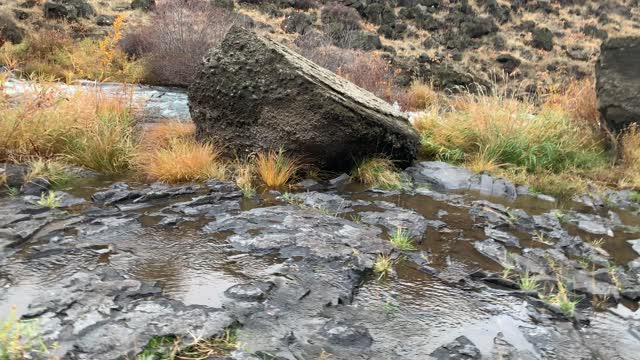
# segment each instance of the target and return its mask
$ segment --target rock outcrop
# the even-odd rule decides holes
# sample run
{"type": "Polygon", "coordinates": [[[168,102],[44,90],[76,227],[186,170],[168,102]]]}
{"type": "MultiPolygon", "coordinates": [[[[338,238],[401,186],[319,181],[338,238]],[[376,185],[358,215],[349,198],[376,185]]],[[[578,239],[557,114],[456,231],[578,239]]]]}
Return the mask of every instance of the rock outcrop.
{"type": "Polygon", "coordinates": [[[244,154],[262,150],[283,148],[293,154],[304,156],[307,162],[312,162],[322,168],[333,170],[349,170],[358,159],[377,154],[383,154],[403,165],[408,165],[416,156],[419,137],[406,119],[383,100],[311,62],[283,46],[255,34],[238,26],[234,26],[219,47],[211,51],[205,59],[203,68],[189,90],[190,110],[198,138],[215,141],[226,146],[229,151],[244,154]]]}
{"type": "Polygon", "coordinates": [[[600,57],[596,65],[596,85],[599,109],[607,125],[616,132],[623,129],[632,123],[640,122],[640,66],[640,37],[626,37],[624,38],[612,38],[602,44],[600,57]]]}
{"type": "Polygon", "coordinates": [[[83,0],[56,0],[54,1],[49,1],[44,4],[44,16],[49,19],[63,19],[73,21],[83,18],[88,18],[95,16],[96,12],[92,5],[83,0]]]}

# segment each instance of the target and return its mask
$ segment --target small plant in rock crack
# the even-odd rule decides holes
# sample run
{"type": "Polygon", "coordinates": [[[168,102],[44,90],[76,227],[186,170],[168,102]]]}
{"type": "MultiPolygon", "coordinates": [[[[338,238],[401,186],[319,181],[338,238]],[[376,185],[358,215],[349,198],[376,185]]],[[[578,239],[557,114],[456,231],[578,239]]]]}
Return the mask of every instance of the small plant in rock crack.
{"type": "Polygon", "coordinates": [[[537,292],[539,289],[539,285],[537,279],[529,274],[528,272],[524,272],[526,273],[520,277],[519,285],[521,290],[532,292],[537,292]]]}
{"type": "Polygon", "coordinates": [[[11,198],[16,198],[19,196],[20,192],[19,188],[15,187],[8,187],[6,191],[7,191],[8,196],[11,198]]]}
{"type": "Polygon", "coordinates": [[[398,249],[408,251],[414,251],[418,249],[415,246],[414,241],[409,231],[398,226],[396,230],[390,237],[390,241],[393,246],[398,249]]]}
{"type": "Polygon", "coordinates": [[[547,295],[544,299],[547,303],[558,306],[563,313],[568,316],[572,316],[575,312],[575,309],[580,300],[573,300],[565,284],[558,277],[556,287],[556,292],[552,294],[547,295]]]}
{"type": "Polygon", "coordinates": [[[634,191],[630,193],[630,200],[635,203],[640,204],[640,192],[634,191]]]}
{"type": "Polygon", "coordinates": [[[348,216],[348,220],[349,220],[356,224],[361,224],[362,222],[361,216],[358,214],[351,214],[348,216]]]}
{"type": "Polygon", "coordinates": [[[553,213],[553,215],[557,218],[560,223],[566,223],[568,219],[567,216],[568,215],[561,210],[554,210],[553,213]]]}
{"type": "MultiPolygon", "coordinates": [[[[49,358],[49,349],[41,338],[39,326],[34,320],[19,320],[16,314],[15,308],[13,308],[10,313],[7,319],[0,319],[0,359],[5,360],[13,360],[49,358]]],[[[53,344],[54,349],[58,344],[53,344]]]]}
{"type": "Polygon", "coordinates": [[[592,245],[597,248],[601,249],[605,242],[604,238],[600,237],[602,238],[596,239],[594,239],[590,241],[591,245],[592,245]]]}
{"type": "Polygon", "coordinates": [[[503,270],[501,275],[502,279],[508,280],[512,277],[513,273],[513,268],[511,267],[505,267],[503,270]]]}
{"type": "Polygon", "coordinates": [[[378,275],[378,280],[385,278],[391,273],[394,262],[389,255],[379,254],[376,259],[374,263],[373,271],[378,275]]]}
{"type": "Polygon", "coordinates": [[[60,206],[60,197],[53,191],[49,191],[49,192],[45,194],[43,193],[37,203],[39,205],[45,207],[52,208],[50,209],[56,208],[60,206]]]}
{"type": "Polygon", "coordinates": [[[384,313],[388,316],[390,316],[396,313],[400,310],[400,305],[397,304],[388,300],[383,304],[383,309],[384,313]]]}
{"type": "Polygon", "coordinates": [[[611,279],[614,285],[615,285],[617,289],[622,290],[623,286],[619,276],[618,275],[619,271],[617,266],[614,263],[610,262],[608,264],[608,272],[611,279]]]}
{"type": "Polygon", "coordinates": [[[544,232],[540,231],[536,231],[533,236],[532,239],[534,241],[539,242],[543,244],[549,245],[553,245],[553,242],[548,239],[547,238],[544,232]]]}

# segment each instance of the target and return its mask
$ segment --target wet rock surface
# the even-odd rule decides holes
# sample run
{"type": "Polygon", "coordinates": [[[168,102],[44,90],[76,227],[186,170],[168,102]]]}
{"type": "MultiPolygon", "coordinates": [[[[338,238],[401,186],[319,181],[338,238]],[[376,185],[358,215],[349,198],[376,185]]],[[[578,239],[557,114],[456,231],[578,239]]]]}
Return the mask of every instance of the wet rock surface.
{"type": "MultiPolygon", "coordinates": [[[[198,185],[169,186],[160,184],[92,183],[61,193],[67,206],[51,209],[40,206],[30,196],[0,197],[0,314],[8,313],[12,305],[23,319],[38,319],[44,342],[58,342],[57,356],[76,359],[133,359],[153,336],[176,335],[188,342],[192,335],[206,337],[222,334],[230,325],[238,328],[238,341],[246,346],[228,356],[238,359],[270,358],[313,359],[328,356],[337,359],[474,359],[490,358],[535,359],[633,358],[640,350],[635,334],[640,325],[636,302],[640,297],[638,234],[629,231],[640,222],[632,212],[611,204],[627,205],[625,194],[615,194],[621,201],[597,208],[582,205],[574,210],[556,210],[554,204],[523,195],[515,199],[469,191],[473,178],[453,166],[445,170],[460,177],[443,177],[436,171],[429,179],[432,190],[376,193],[343,179],[339,189],[322,190],[330,183],[319,182],[319,190],[276,195],[268,193],[246,200],[235,184],[213,181],[198,185]],[[577,306],[572,315],[548,299],[561,281],[577,306]],[[399,228],[407,230],[418,250],[398,252],[387,239],[399,228]],[[395,264],[386,278],[372,272],[378,255],[387,253],[395,264]],[[537,290],[523,287],[523,277],[536,280],[537,290]],[[453,179],[458,190],[445,191],[453,179]]],[[[423,188],[426,181],[417,176],[410,188],[423,188]]]]}

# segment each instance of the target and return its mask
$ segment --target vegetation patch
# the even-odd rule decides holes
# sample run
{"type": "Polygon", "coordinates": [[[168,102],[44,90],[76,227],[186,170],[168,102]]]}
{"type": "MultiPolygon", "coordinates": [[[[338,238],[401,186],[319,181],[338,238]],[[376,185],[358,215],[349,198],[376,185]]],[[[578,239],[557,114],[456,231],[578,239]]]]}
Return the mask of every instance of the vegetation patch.
{"type": "MultiPolygon", "coordinates": [[[[37,358],[48,358],[50,353],[49,348],[41,338],[40,331],[37,321],[33,320],[19,320],[16,315],[15,309],[13,309],[7,319],[0,319],[0,360],[19,360],[37,358]]],[[[56,344],[52,345],[55,349],[56,344]]]]}
{"type": "Polygon", "coordinates": [[[150,179],[171,183],[175,183],[199,181],[203,181],[211,179],[217,179],[221,180],[225,179],[227,171],[226,165],[220,159],[220,150],[215,146],[209,143],[200,143],[192,139],[175,139],[170,141],[166,146],[140,154],[137,160],[140,171],[150,179]]]}
{"type": "Polygon", "coordinates": [[[288,156],[282,148],[277,151],[272,150],[257,154],[255,158],[256,169],[258,176],[264,185],[270,188],[280,188],[293,179],[297,172],[301,169],[302,165],[300,158],[288,156]]]}
{"type": "Polygon", "coordinates": [[[392,245],[396,248],[400,250],[410,251],[414,251],[417,249],[415,245],[414,241],[408,230],[398,227],[394,233],[390,237],[390,241],[392,245]]]}
{"type": "Polygon", "coordinates": [[[380,280],[388,276],[392,270],[393,265],[394,263],[391,259],[389,255],[379,254],[376,258],[373,269],[376,274],[378,274],[378,279],[380,280]]]}
{"type": "Polygon", "coordinates": [[[386,158],[370,158],[359,163],[353,171],[353,175],[356,180],[368,186],[370,186],[385,189],[397,189],[401,188],[402,183],[400,175],[397,171],[392,161],[386,158]]]}
{"type": "Polygon", "coordinates": [[[148,342],[143,351],[136,356],[136,360],[154,360],[158,359],[167,360],[197,360],[222,357],[229,355],[231,352],[239,348],[237,340],[237,334],[235,329],[231,328],[225,330],[222,335],[213,337],[208,339],[194,338],[190,343],[185,346],[180,339],[174,336],[160,336],[154,337],[148,342]]]}

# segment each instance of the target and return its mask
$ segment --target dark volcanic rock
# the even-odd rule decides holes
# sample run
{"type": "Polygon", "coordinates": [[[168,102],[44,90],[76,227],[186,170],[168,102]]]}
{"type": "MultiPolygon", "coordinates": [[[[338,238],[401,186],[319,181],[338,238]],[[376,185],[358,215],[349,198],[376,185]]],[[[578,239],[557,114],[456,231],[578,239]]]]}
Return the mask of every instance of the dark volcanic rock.
{"type": "Polygon", "coordinates": [[[295,33],[304,34],[308,29],[312,28],[314,21],[313,17],[303,12],[293,12],[283,19],[281,26],[282,30],[288,33],[295,33]]]}
{"type": "Polygon", "coordinates": [[[80,18],[89,18],[95,15],[95,8],[84,0],[56,0],[54,1],[49,1],[44,4],[44,14],[46,18],[51,18],[71,20],[77,20],[80,18]]]}
{"type": "Polygon", "coordinates": [[[540,49],[547,51],[552,51],[554,44],[553,37],[553,33],[549,29],[545,28],[537,28],[532,31],[532,41],[531,45],[535,48],[540,49]]]}
{"type": "Polygon", "coordinates": [[[596,88],[598,99],[598,107],[609,128],[615,131],[619,131],[632,124],[640,121],[640,66],[640,37],[626,37],[624,38],[612,38],[602,44],[600,57],[596,65],[596,88]]]}
{"type": "Polygon", "coordinates": [[[450,343],[442,346],[435,350],[431,355],[432,358],[439,360],[443,360],[464,359],[473,360],[482,358],[480,351],[466,336],[460,336],[450,343]]]}
{"type": "Polygon", "coordinates": [[[0,47],[5,42],[10,42],[14,44],[18,44],[21,43],[24,37],[24,30],[17,26],[13,20],[9,17],[5,15],[0,14],[0,47]]]}
{"type": "Polygon", "coordinates": [[[206,57],[203,69],[189,91],[191,117],[196,125],[197,138],[217,141],[226,145],[229,150],[243,153],[282,148],[292,153],[305,156],[322,168],[336,170],[350,169],[356,160],[377,153],[385,154],[405,166],[416,157],[419,137],[406,119],[389,105],[375,96],[311,62],[281,45],[256,35],[236,25],[230,30],[222,44],[206,57]]]}
{"type": "Polygon", "coordinates": [[[150,10],[155,8],[155,0],[133,0],[131,3],[131,8],[134,9],[150,10]]]}

